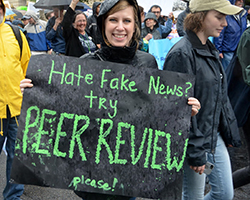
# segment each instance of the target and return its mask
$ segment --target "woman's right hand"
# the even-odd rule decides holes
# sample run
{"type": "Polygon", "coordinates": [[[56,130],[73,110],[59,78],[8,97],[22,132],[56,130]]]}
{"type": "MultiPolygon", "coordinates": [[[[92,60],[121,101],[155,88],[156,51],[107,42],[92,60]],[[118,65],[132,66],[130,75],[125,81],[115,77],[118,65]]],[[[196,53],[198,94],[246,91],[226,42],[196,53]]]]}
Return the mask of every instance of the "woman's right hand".
{"type": "Polygon", "coordinates": [[[23,79],[20,83],[20,88],[23,95],[23,93],[25,88],[29,87],[29,88],[33,87],[32,80],[30,79],[23,79]]]}
{"type": "Polygon", "coordinates": [[[144,38],[148,41],[153,38],[152,34],[148,33],[144,38]]]}
{"type": "Polygon", "coordinates": [[[80,0],[72,0],[70,4],[70,7],[73,9],[71,10],[75,10],[76,6],[79,1],[80,0]]]}
{"type": "Polygon", "coordinates": [[[205,169],[205,165],[201,166],[190,166],[190,169],[194,170],[195,172],[201,174],[199,175],[203,174],[203,173],[205,169]]]}

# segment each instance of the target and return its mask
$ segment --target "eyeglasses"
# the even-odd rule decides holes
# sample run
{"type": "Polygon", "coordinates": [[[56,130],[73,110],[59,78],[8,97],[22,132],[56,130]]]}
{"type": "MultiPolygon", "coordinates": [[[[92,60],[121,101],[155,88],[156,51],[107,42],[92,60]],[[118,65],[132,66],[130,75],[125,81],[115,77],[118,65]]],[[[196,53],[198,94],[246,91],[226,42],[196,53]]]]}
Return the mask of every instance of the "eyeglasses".
{"type": "Polygon", "coordinates": [[[156,14],[160,14],[160,11],[153,11],[152,13],[156,14]]]}

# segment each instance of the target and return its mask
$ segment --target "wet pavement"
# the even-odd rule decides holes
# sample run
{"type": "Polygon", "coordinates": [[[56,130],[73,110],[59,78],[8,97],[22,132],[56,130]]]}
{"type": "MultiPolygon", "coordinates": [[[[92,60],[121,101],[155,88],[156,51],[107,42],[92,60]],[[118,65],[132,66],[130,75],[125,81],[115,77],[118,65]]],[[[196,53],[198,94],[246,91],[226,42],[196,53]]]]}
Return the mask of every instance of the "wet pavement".
{"type": "MultiPolygon", "coordinates": [[[[23,200],[80,200],[82,199],[75,195],[73,191],[64,189],[58,189],[42,187],[37,186],[25,185],[25,190],[21,198],[23,200]]],[[[245,150],[245,145],[243,142],[243,146],[240,148],[230,148],[229,150],[232,160],[232,166],[233,170],[235,170],[245,166],[247,162],[248,155],[246,149],[245,150]]],[[[250,184],[247,185],[242,187],[235,190],[235,195],[234,200],[250,200],[250,184]]],[[[0,189],[1,193],[2,193],[3,190],[6,182],[5,177],[5,172],[6,156],[3,151],[0,156],[0,189]]],[[[148,200],[150,199],[140,198],[136,198],[136,200],[148,200]]],[[[0,199],[2,199],[2,195],[3,194],[1,194],[0,199]]],[[[244,136],[241,133],[242,137],[244,136]]],[[[209,188],[209,186],[206,187],[209,188]]]]}

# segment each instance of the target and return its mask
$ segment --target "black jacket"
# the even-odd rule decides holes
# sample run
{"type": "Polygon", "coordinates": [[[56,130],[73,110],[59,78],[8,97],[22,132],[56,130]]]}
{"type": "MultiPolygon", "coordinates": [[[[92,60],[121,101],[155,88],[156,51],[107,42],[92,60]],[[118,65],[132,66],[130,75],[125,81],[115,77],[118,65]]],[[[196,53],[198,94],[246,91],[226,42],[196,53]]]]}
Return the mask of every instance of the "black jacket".
{"type": "Polygon", "coordinates": [[[176,24],[178,34],[180,37],[184,36],[186,33],[184,29],[184,21],[186,17],[190,12],[190,10],[188,6],[185,10],[178,15],[177,26],[176,24]]]}
{"type": "Polygon", "coordinates": [[[104,61],[116,62],[117,63],[129,64],[133,66],[138,68],[143,67],[155,68],[156,70],[158,67],[155,59],[152,55],[142,51],[136,50],[136,43],[134,42],[132,46],[123,48],[117,47],[109,47],[104,44],[100,50],[99,48],[96,52],[82,56],[81,58],[86,58],[104,61]]]}
{"type": "Polygon", "coordinates": [[[66,45],[65,55],[66,54],[68,56],[80,57],[86,53],[79,39],[79,34],[78,30],[74,28],[72,24],[73,22],[73,18],[75,14],[75,12],[70,6],[67,10],[67,11],[64,16],[62,23],[63,29],[63,35],[65,39],[66,45]]]}
{"type": "Polygon", "coordinates": [[[187,34],[171,49],[166,58],[164,65],[164,69],[190,74],[194,74],[196,77],[194,88],[194,97],[200,101],[201,105],[201,109],[197,115],[192,118],[192,126],[190,132],[189,142],[187,152],[187,160],[190,166],[203,166],[206,162],[205,152],[210,152],[214,154],[217,140],[217,133],[219,131],[224,140],[227,145],[240,146],[241,143],[238,131],[236,119],[227,95],[227,82],[225,73],[219,59],[219,53],[215,48],[213,44],[208,40],[207,45],[203,45],[195,33],[187,30],[187,34]]]}
{"type": "Polygon", "coordinates": [[[92,37],[93,42],[97,45],[97,44],[101,44],[102,40],[102,36],[97,25],[97,17],[96,12],[97,6],[101,4],[100,2],[94,2],[93,5],[92,9],[93,11],[93,15],[89,16],[87,20],[86,33],[87,31],[88,35],[92,37]]]}

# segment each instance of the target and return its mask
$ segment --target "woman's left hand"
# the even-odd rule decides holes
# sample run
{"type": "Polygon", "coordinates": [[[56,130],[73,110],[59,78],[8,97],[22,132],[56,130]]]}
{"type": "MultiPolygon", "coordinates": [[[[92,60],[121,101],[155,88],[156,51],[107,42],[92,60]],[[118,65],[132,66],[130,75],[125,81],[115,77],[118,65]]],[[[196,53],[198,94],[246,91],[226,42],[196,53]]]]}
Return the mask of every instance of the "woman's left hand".
{"type": "Polygon", "coordinates": [[[188,104],[191,105],[192,105],[192,111],[191,116],[195,116],[199,111],[201,108],[200,102],[198,101],[199,100],[193,97],[189,97],[191,98],[188,98],[188,104]]]}
{"type": "Polygon", "coordinates": [[[30,79],[23,79],[20,83],[20,88],[23,95],[23,93],[25,88],[29,87],[29,88],[33,87],[32,80],[30,79]]]}

